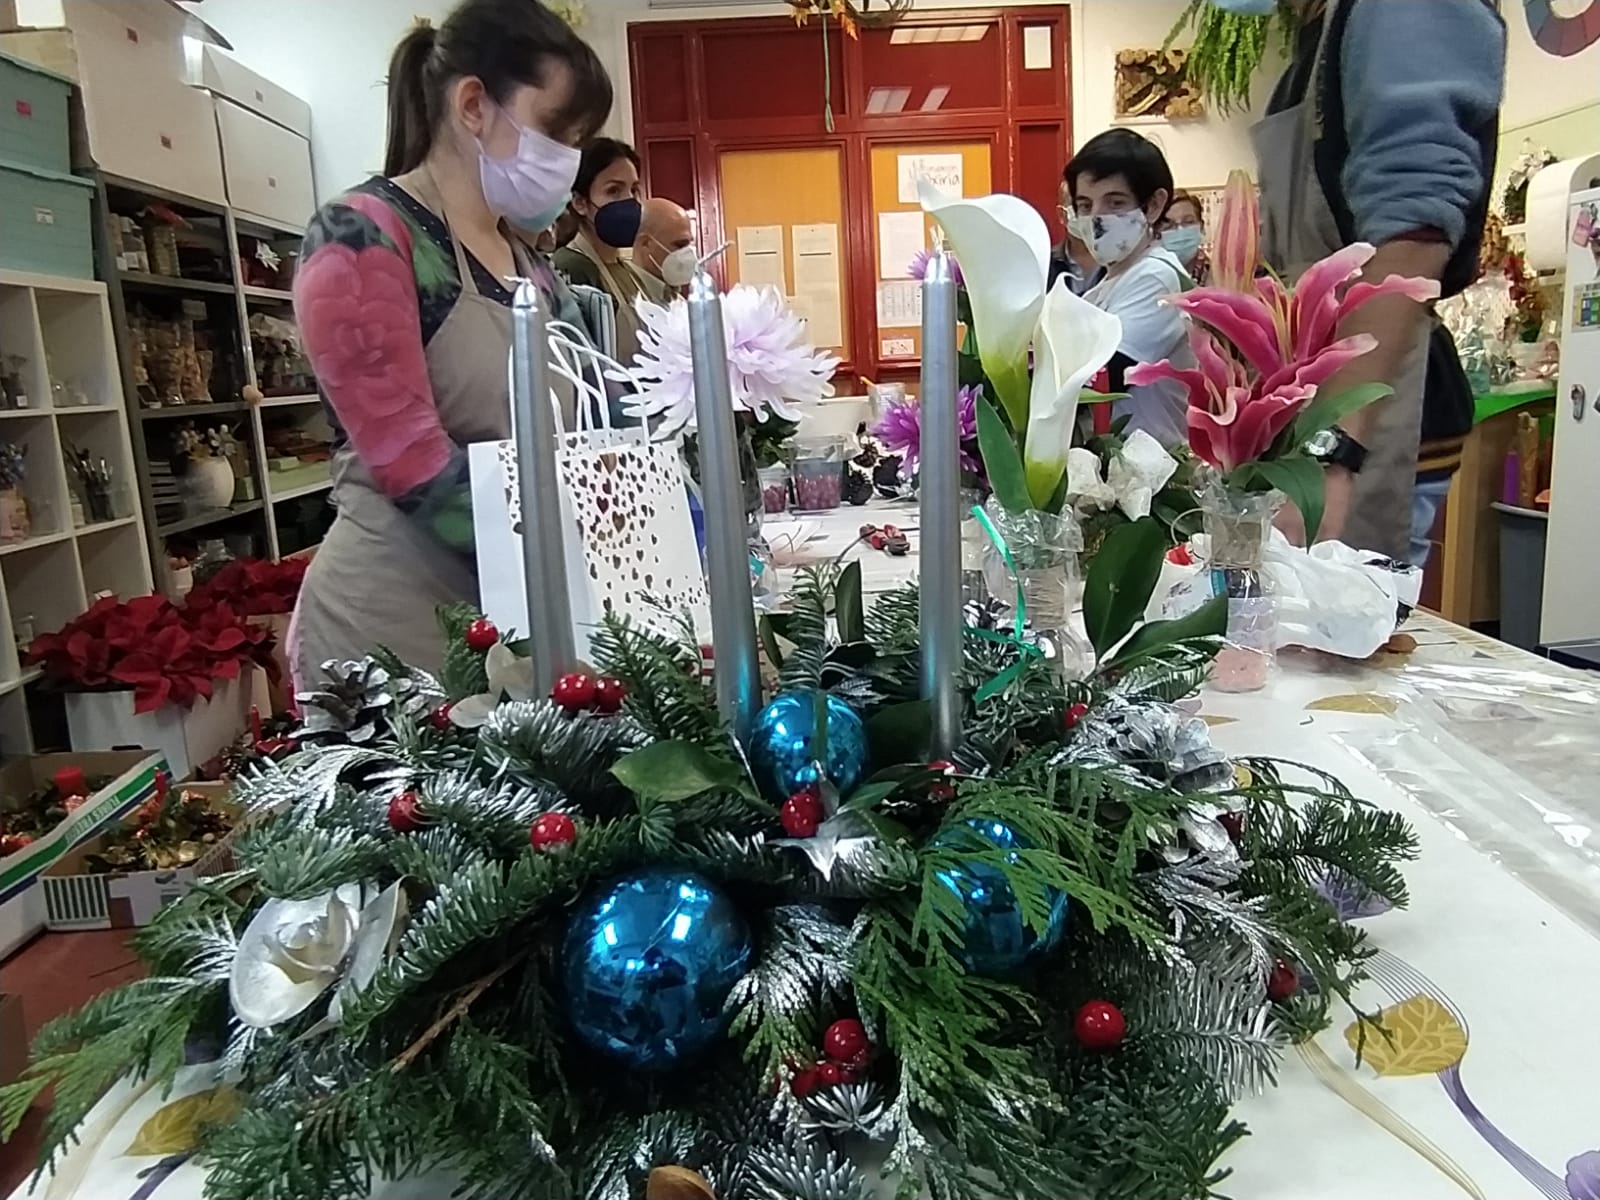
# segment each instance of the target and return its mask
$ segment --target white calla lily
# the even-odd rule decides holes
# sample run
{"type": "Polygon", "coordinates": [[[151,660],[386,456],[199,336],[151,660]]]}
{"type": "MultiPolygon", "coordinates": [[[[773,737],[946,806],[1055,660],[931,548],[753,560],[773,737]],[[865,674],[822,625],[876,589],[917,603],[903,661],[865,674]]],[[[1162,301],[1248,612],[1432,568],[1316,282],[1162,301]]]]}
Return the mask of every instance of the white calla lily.
{"type": "Polygon", "coordinates": [[[1018,429],[1028,422],[1028,354],[1044,305],[1051,244],[1047,225],[1033,206],[1015,196],[1001,193],[974,199],[948,198],[924,180],[920,186],[922,208],[938,223],[961,265],[976,330],[979,356],[1008,416],[1018,429]]]}
{"type": "MultiPolygon", "coordinates": [[[[1062,277],[1045,298],[1034,341],[1034,367],[1023,452],[1023,458],[1030,499],[1041,509],[1051,500],[1066,471],[1080,394],[1091,378],[1105,366],[1116,353],[1123,335],[1120,319],[1073,294],[1062,277]]],[[[980,319],[980,347],[985,335],[980,319]]]]}

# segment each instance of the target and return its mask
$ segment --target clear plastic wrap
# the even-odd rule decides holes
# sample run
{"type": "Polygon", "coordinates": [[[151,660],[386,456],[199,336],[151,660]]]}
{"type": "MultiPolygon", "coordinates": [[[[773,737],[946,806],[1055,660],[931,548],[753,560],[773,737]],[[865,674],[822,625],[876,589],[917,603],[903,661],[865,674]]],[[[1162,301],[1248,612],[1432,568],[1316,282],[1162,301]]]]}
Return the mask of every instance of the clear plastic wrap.
{"type": "Polygon", "coordinates": [[[1420,654],[1384,686],[1398,701],[1393,722],[1337,735],[1340,741],[1442,823],[1590,931],[1600,937],[1600,793],[1594,782],[1600,775],[1600,678],[1564,668],[1509,649],[1446,662],[1420,654]]]}

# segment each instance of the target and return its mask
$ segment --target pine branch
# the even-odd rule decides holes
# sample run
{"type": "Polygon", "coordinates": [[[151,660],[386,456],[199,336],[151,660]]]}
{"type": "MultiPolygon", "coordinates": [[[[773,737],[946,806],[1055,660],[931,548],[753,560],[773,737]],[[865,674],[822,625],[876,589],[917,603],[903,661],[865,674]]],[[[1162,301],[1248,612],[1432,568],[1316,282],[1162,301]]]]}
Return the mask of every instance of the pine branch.
{"type": "Polygon", "coordinates": [[[876,1194],[872,1181],[855,1162],[816,1142],[801,1142],[790,1147],[774,1146],[753,1152],[750,1157],[757,1181],[753,1200],[872,1200],[876,1194]]]}
{"type": "Polygon", "coordinates": [[[806,567],[797,573],[792,584],[783,635],[793,645],[780,671],[780,689],[784,691],[812,691],[821,688],[823,667],[831,645],[829,635],[829,614],[838,572],[832,565],[806,567]]]}
{"type": "Polygon", "coordinates": [[[599,667],[624,683],[627,693],[623,711],[653,740],[684,740],[701,746],[722,740],[724,729],[712,691],[701,679],[702,662],[698,643],[676,642],[633,625],[624,618],[607,614],[602,628],[592,638],[592,651],[599,667]]]}
{"type": "Polygon", "coordinates": [[[549,701],[501,703],[479,732],[479,748],[485,762],[495,769],[505,771],[526,784],[549,786],[583,804],[586,813],[614,813],[625,801],[625,792],[609,772],[619,758],[645,741],[637,724],[629,717],[571,716],[549,701]]]}

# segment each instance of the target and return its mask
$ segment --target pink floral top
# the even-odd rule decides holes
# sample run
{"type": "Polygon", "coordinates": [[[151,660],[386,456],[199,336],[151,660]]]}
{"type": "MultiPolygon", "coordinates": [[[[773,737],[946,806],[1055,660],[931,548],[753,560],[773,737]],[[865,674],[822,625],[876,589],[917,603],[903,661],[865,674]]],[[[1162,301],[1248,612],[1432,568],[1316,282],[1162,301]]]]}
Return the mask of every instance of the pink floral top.
{"type": "MultiPolygon", "coordinates": [[[[387,498],[451,549],[470,557],[473,547],[467,449],[450,438],[439,417],[428,376],[426,348],[462,294],[453,243],[443,220],[389,179],[375,178],[324,206],[309,224],[294,285],[295,309],[304,346],[335,429],[335,446],[349,445],[387,498]]],[[[574,301],[545,261],[536,258],[539,281],[563,320],[582,325],[574,301]]],[[[479,294],[510,306],[510,291],[469,253],[467,259],[479,294]]]]}

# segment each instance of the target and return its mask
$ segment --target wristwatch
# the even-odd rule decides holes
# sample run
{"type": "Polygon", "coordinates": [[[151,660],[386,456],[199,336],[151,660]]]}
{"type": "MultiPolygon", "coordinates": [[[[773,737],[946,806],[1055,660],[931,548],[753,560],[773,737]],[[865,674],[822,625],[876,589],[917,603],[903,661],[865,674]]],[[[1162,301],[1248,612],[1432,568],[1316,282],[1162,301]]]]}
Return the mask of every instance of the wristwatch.
{"type": "Polygon", "coordinates": [[[1367,448],[1343,430],[1333,427],[1312,435],[1305,444],[1306,453],[1325,467],[1340,467],[1353,474],[1360,473],[1368,454],[1367,448]]]}

